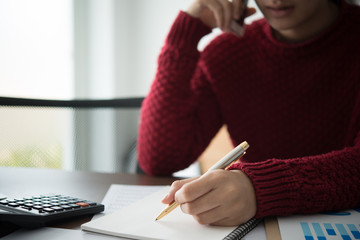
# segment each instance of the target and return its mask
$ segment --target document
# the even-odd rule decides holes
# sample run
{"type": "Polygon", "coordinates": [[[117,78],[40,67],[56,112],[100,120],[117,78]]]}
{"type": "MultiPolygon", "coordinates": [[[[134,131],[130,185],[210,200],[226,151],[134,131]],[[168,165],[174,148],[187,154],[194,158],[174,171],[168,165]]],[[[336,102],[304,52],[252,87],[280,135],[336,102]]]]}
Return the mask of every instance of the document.
{"type": "Polygon", "coordinates": [[[351,240],[360,239],[360,209],[353,209],[353,210],[331,213],[324,213],[320,214],[283,217],[279,217],[278,221],[281,237],[282,240],[291,240],[296,239],[313,240],[317,239],[322,240],[336,240],[340,239],[347,240],[351,240]],[[297,235],[297,239],[293,237],[297,235]]]}
{"type": "MultiPolygon", "coordinates": [[[[169,192],[169,186],[166,186],[147,197],[132,204],[127,207],[123,207],[109,214],[82,225],[82,229],[86,231],[96,232],[109,235],[134,239],[148,240],[169,239],[175,240],[205,239],[209,240],[214,239],[222,239],[231,233],[236,227],[218,227],[201,225],[194,220],[192,216],[182,213],[180,207],[173,211],[163,219],[155,221],[156,216],[164,209],[165,205],[159,201],[169,192]]],[[[256,236],[254,239],[265,239],[265,233],[263,225],[259,226],[260,231],[249,232],[256,236]]],[[[248,234],[244,239],[247,239],[248,234]]]]}
{"type": "MultiPolygon", "coordinates": [[[[123,207],[129,206],[129,205],[134,203],[146,197],[159,190],[164,188],[163,184],[160,186],[156,185],[150,186],[136,185],[132,185],[112,184],[108,190],[105,196],[102,201],[105,206],[105,211],[102,213],[105,215],[113,212],[123,207]]],[[[96,216],[101,215],[97,214],[96,216]]]]}

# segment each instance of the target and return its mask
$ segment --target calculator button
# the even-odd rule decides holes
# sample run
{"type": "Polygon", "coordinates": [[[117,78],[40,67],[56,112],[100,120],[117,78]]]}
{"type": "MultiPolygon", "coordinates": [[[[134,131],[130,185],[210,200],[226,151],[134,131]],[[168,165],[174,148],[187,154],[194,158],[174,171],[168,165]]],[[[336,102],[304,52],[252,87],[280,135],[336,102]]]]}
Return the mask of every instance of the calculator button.
{"type": "Polygon", "coordinates": [[[66,210],[72,209],[72,207],[68,205],[61,205],[62,208],[66,210]]]}
{"type": "Polygon", "coordinates": [[[88,203],[82,202],[77,202],[76,205],[78,205],[82,207],[87,207],[90,205],[88,203]]]}
{"type": "Polygon", "coordinates": [[[55,210],[51,208],[43,208],[42,210],[46,212],[54,212],[55,210]]]}
{"type": "Polygon", "coordinates": [[[33,208],[39,210],[43,209],[44,207],[40,205],[34,205],[33,208]]]}
{"type": "Polygon", "coordinates": [[[52,207],[52,209],[54,209],[56,211],[63,211],[64,209],[64,208],[56,206],[52,207]]]}
{"type": "Polygon", "coordinates": [[[1,202],[0,200],[0,204],[5,205],[9,204],[8,203],[8,201],[6,200],[2,200],[1,202]]]}
{"type": "Polygon", "coordinates": [[[79,208],[82,207],[76,204],[70,204],[68,205],[72,207],[70,208],[79,208]]]}
{"type": "Polygon", "coordinates": [[[98,204],[96,202],[86,201],[86,204],[87,202],[90,206],[94,206],[98,204]]]}
{"type": "Polygon", "coordinates": [[[14,202],[10,202],[8,205],[8,206],[15,207],[19,207],[20,205],[14,202]]]}

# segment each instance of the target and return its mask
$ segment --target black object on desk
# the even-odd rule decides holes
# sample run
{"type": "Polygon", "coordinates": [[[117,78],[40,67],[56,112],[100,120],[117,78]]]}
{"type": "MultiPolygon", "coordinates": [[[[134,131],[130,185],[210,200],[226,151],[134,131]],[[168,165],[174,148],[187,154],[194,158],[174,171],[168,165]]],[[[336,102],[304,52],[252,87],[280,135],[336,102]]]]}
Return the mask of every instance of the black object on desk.
{"type": "Polygon", "coordinates": [[[64,195],[56,194],[33,196],[14,199],[4,198],[0,200],[0,210],[0,221],[12,223],[21,227],[30,228],[46,226],[50,224],[86,215],[98,213],[104,211],[104,205],[95,202],[64,195]]]}

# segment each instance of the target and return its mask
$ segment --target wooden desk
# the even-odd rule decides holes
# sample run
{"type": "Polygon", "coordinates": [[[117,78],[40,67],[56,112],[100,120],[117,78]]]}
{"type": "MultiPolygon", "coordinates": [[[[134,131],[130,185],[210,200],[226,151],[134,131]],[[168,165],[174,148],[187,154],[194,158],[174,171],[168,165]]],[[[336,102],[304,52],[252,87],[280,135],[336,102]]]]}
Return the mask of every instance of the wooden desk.
{"type": "MultiPolygon", "coordinates": [[[[165,185],[170,184],[176,179],[169,177],[151,177],[146,175],[97,173],[91,172],[72,172],[60,170],[27,168],[16,168],[0,167],[0,193],[10,197],[21,197],[39,194],[56,193],[73,196],[98,202],[101,202],[104,196],[111,184],[149,185],[165,185]]],[[[62,224],[53,225],[56,227],[71,229],[78,229],[82,223],[89,221],[91,217],[85,217],[62,224]]],[[[0,238],[16,230],[18,227],[4,223],[0,223],[0,238]]]]}

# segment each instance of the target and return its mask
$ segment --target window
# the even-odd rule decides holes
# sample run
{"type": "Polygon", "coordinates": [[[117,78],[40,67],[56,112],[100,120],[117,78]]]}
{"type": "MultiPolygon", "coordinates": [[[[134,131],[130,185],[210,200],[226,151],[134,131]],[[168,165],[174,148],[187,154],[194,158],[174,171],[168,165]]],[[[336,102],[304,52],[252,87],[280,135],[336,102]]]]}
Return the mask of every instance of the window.
{"type": "Polygon", "coordinates": [[[0,96],[7,96],[45,98],[69,98],[73,97],[73,39],[72,0],[0,0],[0,96]]]}
{"type": "MultiPolygon", "coordinates": [[[[0,96],[39,98],[68,99],[73,97],[73,9],[72,0],[0,0],[0,96]]],[[[0,138],[0,166],[17,166],[61,168],[64,163],[62,159],[65,154],[65,145],[69,146],[67,139],[72,125],[69,114],[50,114],[43,112],[35,112],[20,110],[6,109],[1,115],[0,123],[2,127],[0,138]],[[43,147],[49,149],[46,154],[40,151],[43,147]]]]}

